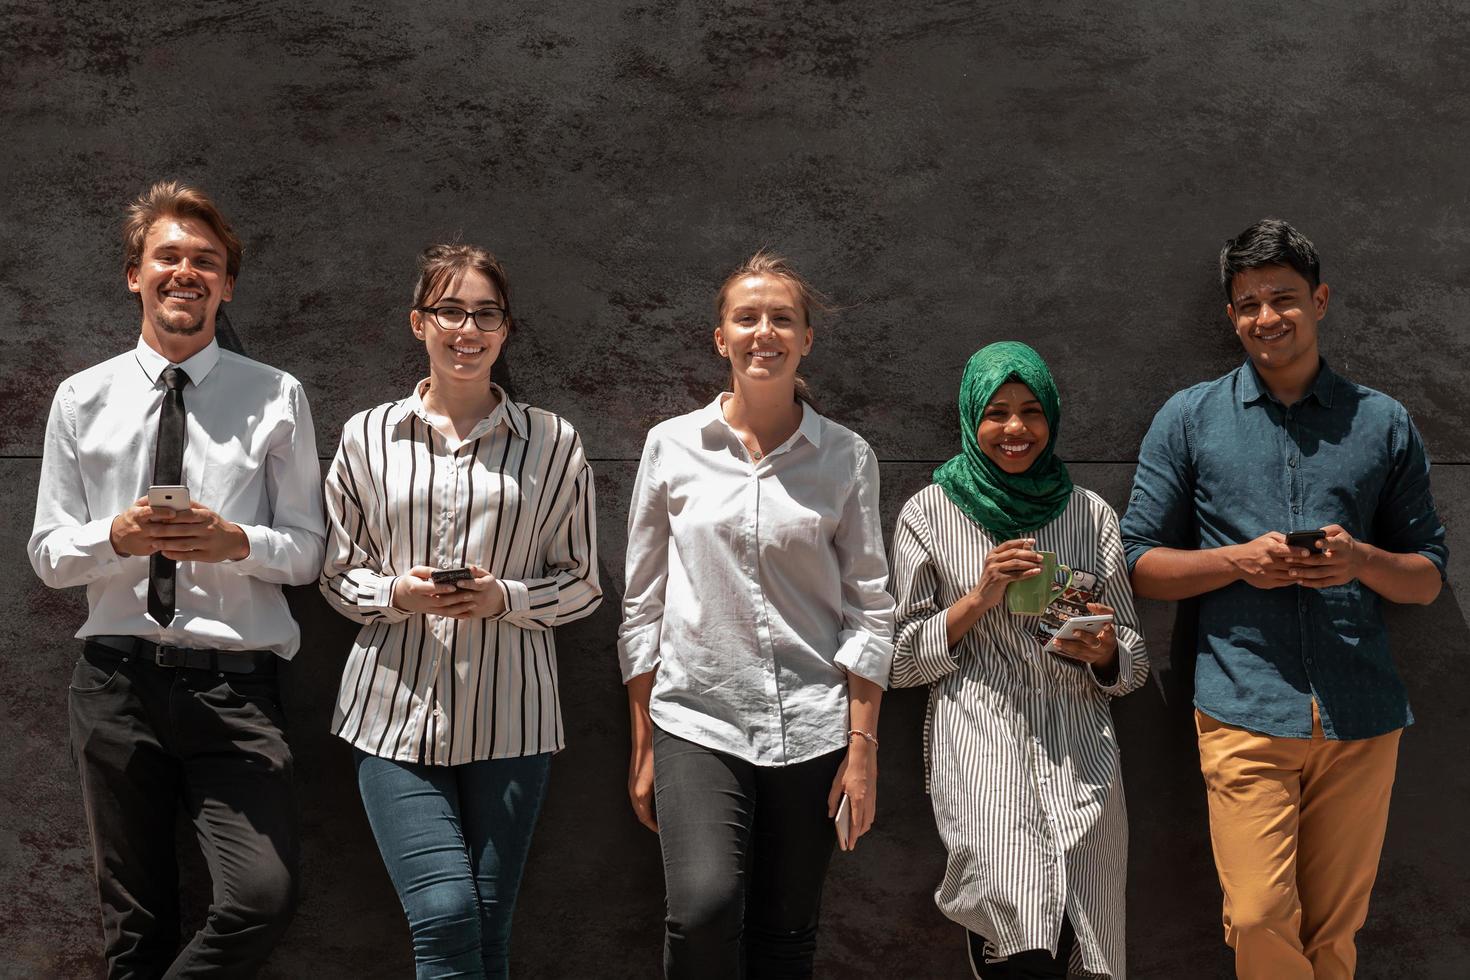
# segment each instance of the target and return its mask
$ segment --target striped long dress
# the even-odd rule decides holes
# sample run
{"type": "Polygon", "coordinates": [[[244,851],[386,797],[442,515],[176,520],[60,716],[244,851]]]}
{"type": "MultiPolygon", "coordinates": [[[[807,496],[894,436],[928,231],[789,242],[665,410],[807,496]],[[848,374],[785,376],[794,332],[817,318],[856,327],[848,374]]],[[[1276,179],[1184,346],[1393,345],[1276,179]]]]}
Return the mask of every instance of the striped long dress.
{"type": "Polygon", "coordinates": [[[1119,671],[1110,684],[1084,664],[1044,652],[1033,633],[1037,618],[1011,616],[1002,605],[989,611],[950,650],[944,612],[979,581],[986,555],[997,541],[960,511],[936,484],[911,497],[900,514],[893,545],[897,628],[892,686],[931,685],[924,738],[930,800],[949,859],[935,899],[944,915],[993,942],[997,956],[1056,947],[1065,910],[1076,932],[1072,970],[1122,979],[1125,975],[1125,890],[1127,830],[1118,748],[1109,711],[1109,700],[1144,684],[1149,667],[1135,612],[1115,513],[1097,494],[1076,487],[1063,515],[1033,533],[1038,549],[1057,552],[1059,562],[1097,576],[1102,601],[1115,609],[1119,671]]]}

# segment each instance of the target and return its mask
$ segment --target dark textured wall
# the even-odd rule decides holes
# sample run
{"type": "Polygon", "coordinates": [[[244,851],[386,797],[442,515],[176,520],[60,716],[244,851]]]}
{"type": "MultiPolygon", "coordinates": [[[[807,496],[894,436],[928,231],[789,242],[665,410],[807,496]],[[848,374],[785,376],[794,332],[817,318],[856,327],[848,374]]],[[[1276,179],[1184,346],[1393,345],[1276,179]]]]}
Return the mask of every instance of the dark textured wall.
{"type": "MultiPolygon", "coordinates": [[[[62,377],[135,343],[138,316],[123,287],[116,231],[123,203],[155,177],[196,179],[219,198],[249,244],[231,313],[249,352],[299,376],[311,394],[324,456],[350,412],[403,394],[425,369],[404,322],[414,254],[426,242],[456,235],[494,247],[509,267],[524,328],[509,344],[518,397],[562,413],[581,430],[597,469],[606,606],[559,638],[569,748],[557,761],[517,920],[514,967],[524,977],[648,977],[657,971],[662,893],[656,839],[636,825],[623,799],[627,728],[613,649],[627,492],[646,427],[707,401],[722,377],[708,338],[712,293],[726,270],[761,243],[783,248],[848,310],[819,329],[809,372],[829,414],[867,436],[881,458],[887,519],[956,445],[953,393],[964,357],[985,341],[1027,338],[1054,365],[1067,405],[1060,447],[1079,480],[1121,507],[1145,425],[1169,392],[1238,363],[1211,273],[1218,242],[1265,213],[1287,216],[1317,240],[1334,293],[1323,348],[1337,368],[1408,403],[1435,459],[1434,485],[1456,551],[1449,588],[1434,606],[1392,613],[1393,640],[1420,720],[1406,735],[1379,885],[1361,944],[1362,977],[1461,977],[1470,948],[1470,855],[1461,832],[1470,792],[1458,723],[1468,699],[1465,579],[1470,497],[1467,373],[1470,25],[1456,4],[1418,0],[1325,4],[1159,2],[893,3],[889,2],[448,4],[435,2],[129,5],[0,3],[0,320],[12,333],[0,374],[8,424],[0,430],[0,580],[11,603],[0,625],[0,977],[93,976],[99,935],[78,795],[65,744],[65,690],[84,600],[36,584],[24,559],[47,402],[62,377]]],[[[269,972],[274,977],[408,976],[407,932],[363,818],[344,746],[327,734],[331,698],[352,632],[310,589],[293,591],[306,642],[286,681],[306,835],[304,903],[269,972]]],[[[1140,978],[1228,976],[1188,711],[1189,646],[1175,641],[1173,607],[1147,606],[1155,682],[1116,706],[1132,820],[1129,965],[1140,978]]],[[[921,692],[898,692],[884,702],[880,823],[855,854],[836,856],[826,893],[819,971],[825,976],[960,976],[961,936],[930,904],[942,857],[920,781],[921,692]]],[[[184,879],[197,905],[207,899],[196,867],[184,879]]]]}

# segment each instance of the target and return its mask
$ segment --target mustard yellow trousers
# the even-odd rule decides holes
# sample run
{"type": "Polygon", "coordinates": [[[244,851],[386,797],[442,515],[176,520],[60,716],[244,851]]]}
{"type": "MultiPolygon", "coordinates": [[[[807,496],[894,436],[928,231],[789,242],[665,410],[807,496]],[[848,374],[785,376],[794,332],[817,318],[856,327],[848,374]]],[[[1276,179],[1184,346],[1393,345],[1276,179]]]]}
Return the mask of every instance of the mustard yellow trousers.
{"type": "Polygon", "coordinates": [[[1312,738],[1282,738],[1255,733],[1195,712],[1202,771],[1206,783],[1213,853],[1224,897],[1223,916],[1226,942],[1235,950],[1237,976],[1243,980],[1350,980],[1356,968],[1355,934],[1364,923],[1382,849],[1401,730],[1364,740],[1326,740],[1314,701],[1312,738]]]}

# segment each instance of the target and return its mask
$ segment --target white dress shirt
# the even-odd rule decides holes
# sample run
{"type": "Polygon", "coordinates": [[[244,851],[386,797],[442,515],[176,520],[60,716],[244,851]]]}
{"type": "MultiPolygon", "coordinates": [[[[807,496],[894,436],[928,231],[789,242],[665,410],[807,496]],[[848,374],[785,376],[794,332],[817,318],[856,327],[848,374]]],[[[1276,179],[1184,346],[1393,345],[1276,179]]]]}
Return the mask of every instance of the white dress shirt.
{"type": "Polygon", "coordinates": [[[364,752],[389,759],[443,765],[556,751],[564,746],[553,627],[587,616],[599,605],[593,476],[574,428],[553,413],[512,403],[497,385],[501,403],[462,440],[449,439],[430,423],[421,400],[422,383],[409,397],[356,414],[346,425],[325,485],[330,537],[320,587],[331,605],[362,626],[344,669],[333,724],[335,733],[364,752]],[[394,581],[415,565],[446,568],[477,564],[494,574],[506,592],[507,608],[497,617],[466,620],[406,612],[391,605],[394,581]]]}
{"type": "Polygon", "coordinates": [[[179,365],[190,379],[183,392],[186,417],[182,478],[194,499],[242,528],[251,546],[247,558],[237,561],[177,563],[176,616],[165,629],[146,614],[149,558],[116,554],[109,540],[112,521],[151,486],[160,409],[166,389],[161,376],[170,363],[140,339],[135,349],[71,376],[58,387],[48,419],[34,526],[27,550],[37,575],[52,588],[86,585],[90,614],[76,636],[130,635],[173,646],[234,650],[269,650],[289,659],[299,647],[299,631],[279,586],[312,582],[320,567],[325,536],[317,455],[310,411],[301,385],[291,375],[211,344],[179,365]]]}
{"type": "Polygon", "coordinates": [[[789,765],[844,748],[848,741],[848,672],[886,687],[891,663],[894,602],[885,590],[887,569],[880,522],[878,465],[865,441],[804,404],[801,426],[784,444],[754,462],[720,409],[728,392],[698,411],[666,421],[650,430],[634,486],[629,518],[626,590],[619,651],[624,680],[657,669],[650,707],[653,721],[669,733],[760,765],[789,765]]]}

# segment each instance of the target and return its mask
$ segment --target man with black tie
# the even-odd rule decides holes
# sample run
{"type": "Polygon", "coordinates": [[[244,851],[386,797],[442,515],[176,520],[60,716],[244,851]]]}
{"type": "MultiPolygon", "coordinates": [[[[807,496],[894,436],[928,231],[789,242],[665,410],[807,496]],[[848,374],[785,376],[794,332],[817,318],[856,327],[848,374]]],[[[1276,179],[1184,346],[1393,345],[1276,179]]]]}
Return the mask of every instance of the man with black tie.
{"type": "Polygon", "coordinates": [[[276,681],[277,660],[294,656],[301,638],[279,587],[314,582],[322,564],[324,537],[319,468],[309,407],[299,382],[280,371],[218,347],[215,315],[232,294],[241,259],[241,242],[213,202],[196,188],[164,181],[132,203],[124,231],[126,281],[141,305],[141,337],[135,349],[80,372],[59,385],[48,420],[30,557],[37,574],[50,587],[87,586],[89,615],[77,634],[85,643],[68,691],[72,754],[78,766],[96,873],[110,977],[253,976],[285,929],[295,902],[298,839],[291,769],[276,681]],[[213,898],[205,925],[180,949],[174,822],[181,802],[194,823],[213,881],[213,898]],[[177,509],[149,505],[149,487],[183,486],[188,493],[177,509]]]}

